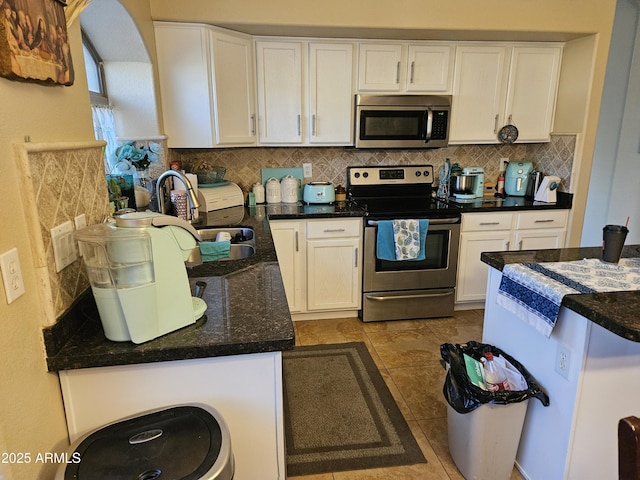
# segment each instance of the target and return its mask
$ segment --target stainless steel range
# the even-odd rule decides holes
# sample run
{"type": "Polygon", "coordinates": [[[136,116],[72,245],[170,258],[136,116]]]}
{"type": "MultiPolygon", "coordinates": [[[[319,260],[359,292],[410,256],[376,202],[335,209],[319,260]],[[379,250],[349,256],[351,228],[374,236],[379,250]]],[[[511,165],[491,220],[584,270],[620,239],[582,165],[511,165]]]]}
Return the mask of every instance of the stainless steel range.
{"type": "Polygon", "coordinates": [[[457,257],[461,217],[459,208],[432,199],[433,168],[430,164],[417,166],[378,167],[372,166],[347,168],[347,192],[349,200],[366,211],[363,253],[363,296],[360,317],[365,322],[439,317],[452,315],[454,308],[457,257]],[[425,260],[411,260],[393,261],[380,259],[377,250],[378,221],[397,219],[428,219],[428,230],[424,244],[425,260]]]}

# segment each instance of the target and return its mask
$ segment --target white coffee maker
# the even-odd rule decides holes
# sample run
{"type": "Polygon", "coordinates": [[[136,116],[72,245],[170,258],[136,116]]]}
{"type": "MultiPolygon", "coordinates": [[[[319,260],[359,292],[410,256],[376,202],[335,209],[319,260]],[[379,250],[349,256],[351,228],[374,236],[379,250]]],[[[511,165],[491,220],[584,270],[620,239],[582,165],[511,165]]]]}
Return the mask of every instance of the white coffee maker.
{"type": "Polygon", "coordinates": [[[192,297],[185,263],[200,237],[188,222],[176,217],[149,212],[134,212],[117,217],[115,223],[106,223],[89,226],[77,231],[76,235],[106,337],[113,341],[130,341],[139,344],[192,324],[206,312],[206,304],[201,298],[192,297]]]}

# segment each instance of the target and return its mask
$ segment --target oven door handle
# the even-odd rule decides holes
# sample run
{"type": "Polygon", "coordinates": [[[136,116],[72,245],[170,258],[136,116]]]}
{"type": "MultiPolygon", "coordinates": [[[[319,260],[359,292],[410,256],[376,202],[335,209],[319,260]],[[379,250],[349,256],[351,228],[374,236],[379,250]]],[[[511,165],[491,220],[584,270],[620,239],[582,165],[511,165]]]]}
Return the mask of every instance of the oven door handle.
{"type": "Polygon", "coordinates": [[[452,295],[453,291],[442,293],[425,294],[409,295],[397,295],[389,296],[375,295],[365,294],[365,298],[369,300],[379,301],[400,300],[412,299],[421,298],[425,298],[444,297],[452,295]]]}
{"type": "MultiPolygon", "coordinates": [[[[440,218],[436,219],[429,219],[429,224],[431,225],[452,224],[456,224],[460,222],[459,218],[440,218]]],[[[378,226],[378,221],[374,220],[368,220],[367,223],[368,226],[378,226]]]]}

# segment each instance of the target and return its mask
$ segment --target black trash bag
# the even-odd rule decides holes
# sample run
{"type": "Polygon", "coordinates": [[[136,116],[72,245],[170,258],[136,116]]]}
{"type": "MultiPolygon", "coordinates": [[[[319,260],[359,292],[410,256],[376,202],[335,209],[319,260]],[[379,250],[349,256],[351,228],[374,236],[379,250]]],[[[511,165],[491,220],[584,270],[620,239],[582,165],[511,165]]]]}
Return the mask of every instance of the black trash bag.
{"type": "Polygon", "coordinates": [[[500,349],[491,345],[470,341],[464,345],[444,343],[440,347],[442,360],[447,363],[449,367],[446,377],[443,392],[446,399],[451,407],[461,414],[469,413],[483,404],[508,404],[520,402],[530,398],[538,398],[544,406],[549,406],[549,397],[542,391],[528,371],[520,363],[500,349]],[[528,386],[528,390],[516,391],[499,391],[493,392],[482,389],[471,382],[467,374],[463,354],[465,353],[479,362],[486,352],[491,352],[495,355],[501,355],[509,361],[524,377],[528,386]]]}

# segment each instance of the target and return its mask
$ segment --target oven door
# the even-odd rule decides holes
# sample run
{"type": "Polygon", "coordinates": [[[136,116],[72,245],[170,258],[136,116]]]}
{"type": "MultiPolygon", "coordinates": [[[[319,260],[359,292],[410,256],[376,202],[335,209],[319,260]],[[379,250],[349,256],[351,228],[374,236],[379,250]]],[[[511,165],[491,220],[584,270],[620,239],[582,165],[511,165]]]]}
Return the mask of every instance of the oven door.
{"type": "Polygon", "coordinates": [[[387,261],[378,259],[376,254],[377,230],[375,221],[369,221],[364,234],[363,271],[363,290],[367,292],[397,290],[413,290],[439,288],[454,288],[456,281],[458,248],[460,227],[460,217],[441,219],[430,219],[425,246],[425,260],[417,261],[387,261]]]}

